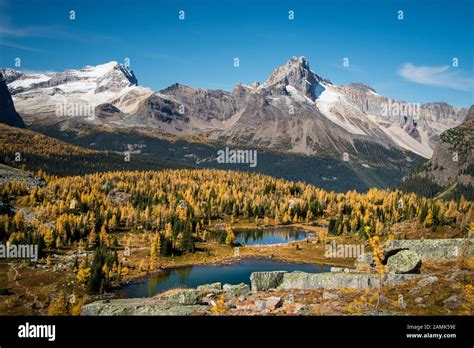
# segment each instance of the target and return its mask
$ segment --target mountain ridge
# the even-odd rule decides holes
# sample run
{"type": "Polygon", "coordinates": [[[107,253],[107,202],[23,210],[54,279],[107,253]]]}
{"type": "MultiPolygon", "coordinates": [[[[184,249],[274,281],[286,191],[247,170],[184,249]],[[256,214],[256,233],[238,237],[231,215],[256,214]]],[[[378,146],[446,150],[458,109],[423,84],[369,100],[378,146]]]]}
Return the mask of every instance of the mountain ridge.
{"type": "Polygon", "coordinates": [[[199,134],[237,146],[262,146],[294,153],[341,156],[345,153],[358,154],[353,142],[357,139],[412,152],[430,159],[438,134],[460,123],[465,112],[445,104],[437,103],[424,104],[419,107],[418,115],[405,110],[406,102],[392,101],[397,105],[402,103],[397,115],[390,114],[392,100],[377,94],[373,88],[363,83],[354,83],[342,86],[333,85],[330,80],[322,77],[312,71],[306,57],[292,57],[287,63],[273,70],[266,81],[249,85],[237,84],[232,92],[195,88],[177,83],[156,92],[139,85],[133,71],[115,61],[93,67],[87,66],[78,70],[71,69],[61,73],[27,74],[5,68],[8,85],[18,108],[29,124],[53,124],[66,116],[57,114],[57,104],[93,104],[93,112],[73,115],[80,122],[92,124],[106,124],[113,127],[147,127],[166,133],[182,136],[199,134]],[[407,118],[402,121],[402,112],[407,118]]]}

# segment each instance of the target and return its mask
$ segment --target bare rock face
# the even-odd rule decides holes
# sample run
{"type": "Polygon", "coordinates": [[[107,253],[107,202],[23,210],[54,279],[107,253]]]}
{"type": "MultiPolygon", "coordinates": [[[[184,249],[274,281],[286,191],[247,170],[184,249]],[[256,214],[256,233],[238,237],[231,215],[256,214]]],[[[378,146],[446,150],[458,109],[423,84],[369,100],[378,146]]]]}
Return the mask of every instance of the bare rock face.
{"type": "Polygon", "coordinates": [[[250,292],[251,291],[249,285],[242,283],[236,285],[226,284],[223,285],[223,289],[228,297],[232,298],[236,298],[242,296],[247,296],[250,292]]]}
{"type": "Polygon", "coordinates": [[[432,103],[426,103],[421,105],[421,110],[422,114],[420,118],[423,118],[431,121],[446,122],[446,120],[451,121],[456,124],[461,123],[468,113],[468,109],[460,109],[443,102],[434,102],[432,103]]]}
{"type": "MultiPolygon", "coordinates": [[[[389,272],[402,274],[405,273],[416,273],[419,271],[422,261],[429,260],[453,260],[457,258],[463,249],[466,249],[467,255],[474,255],[474,249],[469,243],[467,239],[458,238],[454,239],[434,239],[412,240],[389,240],[383,247],[384,260],[381,262],[387,266],[389,272]]],[[[359,255],[355,261],[355,266],[360,270],[365,270],[376,267],[374,259],[373,252],[369,252],[359,255]]]]}
{"type": "Polygon", "coordinates": [[[180,305],[196,305],[201,304],[203,299],[203,295],[202,291],[195,289],[183,289],[168,297],[167,300],[171,302],[175,301],[176,302],[180,305]]]}
{"type": "Polygon", "coordinates": [[[10,68],[2,68],[4,69],[0,69],[1,74],[3,75],[4,81],[5,81],[7,85],[16,80],[21,78],[24,75],[21,72],[10,68]]]}
{"type": "Polygon", "coordinates": [[[206,122],[212,122],[213,120],[224,121],[234,115],[237,110],[236,103],[230,93],[220,90],[195,89],[190,87],[179,84],[175,84],[165,89],[160,91],[160,93],[179,101],[183,114],[200,119],[206,122]]]}
{"type": "Polygon", "coordinates": [[[355,261],[355,266],[359,269],[375,267],[374,255],[373,252],[367,252],[358,256],[355,261]]]}
{"type": "Polygon", "coordinates": [[[283,303],[282,298],[277,296],[272,296],[267,298],[266,299],[266,309],[270,310],[268,311],[273,311],[276,309],[281,307],[283,303]]]}
{"type": "Polygon", "coordinates": [[[404,145],[427,158],[431,157],[434,148],[438,141],[439,135],[444,131],[460,124],[467,114],[467,109],[461,108],[457,108],[445,103],[429,103],[425,104],[413,103],[393,99],[377,94],[373,88],[363,83],[352,83],[339,88],[340,92],[363,112],[369,115],[391,135],[402,141],[404,145]],[[410,138],[415,139],[419,144],[413,143],[410,138]],[[408,139],[403,133],[410,137],[408,139]]]}
{"type": "Polygon", "coordinates": [[[197,291],[198,290],[205,292],[209,292],[222,290],[222,283],[220,282],[215,282],[217,283],[208,284],[204,284],[197,287],[197,291]]]}
{"type": "Polygon", "coordinates": [[[430,286],[435,283],[439,280],[438,277],[434,276],[430,276],[421,280],[417,283],[418,286],[423,287],[430,286]]]}
{"type": "Polygon", "coordinates": [[[15,109],[14,104],[2,73],[0,71],[0,123],[4,123],[10,126],[24,128],[25,125],[21,116],[17,113],[15,109]]]}

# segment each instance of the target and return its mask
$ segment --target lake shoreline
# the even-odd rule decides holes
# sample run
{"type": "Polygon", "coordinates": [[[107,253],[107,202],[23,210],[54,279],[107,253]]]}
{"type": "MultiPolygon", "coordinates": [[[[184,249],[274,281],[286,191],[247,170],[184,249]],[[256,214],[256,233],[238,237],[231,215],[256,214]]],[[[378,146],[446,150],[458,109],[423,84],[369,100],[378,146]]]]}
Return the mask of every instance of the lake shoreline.
{"type": "MultiPolygon", "coordinates": [[[[216,266],[214,267],[226,266],[230,266],[251,261],[268,261],[282,264],[299,266],[303,265],[326,268],[335,267],[345,267],[345,265],[334,263],[316,263],[305,261],[288,260],[280,258],[272,258],[256,255],[247,255],[225,259],[215,262],[182,265],[170,267],[163,267],[156,271],[143,276],[131,279],[124,283],[113,292],[115,298],[134,298],[136,297],[125,296],[121,296],[126,288],[132,286],[138,286],[153,278],[159,276],[167,271],[170,272],[186,268],[216,266]]],[[[153,297],[160,294],[161,292],[157,293],[146,297],[153,297]]],[[[207,283],[204,279],[200,285],[207,283]]],[[[330,273],[330,271],[324,271],[323,273],[330,273]]],[[[261,272],[266,270],[257,270],[261,272]]],[[[286,271],[290,273],[294,271],[286,271]]],[[[167,276],[164,273],[163,276],[167,276]]],[[[216,280],[221,282],[220,280],[216,280]]]]}
{"type": "MultiPolygon", "coordinates": [[[[355,259],[347,260],[349,259],[328,258],[324,257],[324,244],[318,242],[318,232],[321,232],[322,227],[308,226],[301,224],[292,224],[288,225],[283,225],[263,227],[260,230],[275,228],[293,228],[305,234],[306,238],[301,240],[289,241],[285,243],[244,245],[238,246],[240,255],[233,255],[229,253],[234,250],[220,243],[206,241],[206,244],[229,249],[227,253],[220,255],[221,258],[206,260],[182,260],[185,262],[170,265],[168,259],[163,260],[165,265],[151,271],[145,274],[132,274],[128,279],[124,279],[113,293],[116,294],[132,284],[141,283],[154,276],[158,276],[162,273],[196,266],[210,266],[231,265],[251,259],[258,260],[269,260],[286,264],[302,264],[326,267],[332,267],[353,268],[355,259]],[[290,250],[296,249],[299,250],[296,255],[291,251],[291,257],[285,254],[290,250]],[[300,248],[295,248],[297,244],[300,248]]],[[[240,226],[239,230],[250,230],[253,228],[247,228],[240,226]]],[[[177,256],[175,261],[179,260],[180,256],[177,256]]]]}

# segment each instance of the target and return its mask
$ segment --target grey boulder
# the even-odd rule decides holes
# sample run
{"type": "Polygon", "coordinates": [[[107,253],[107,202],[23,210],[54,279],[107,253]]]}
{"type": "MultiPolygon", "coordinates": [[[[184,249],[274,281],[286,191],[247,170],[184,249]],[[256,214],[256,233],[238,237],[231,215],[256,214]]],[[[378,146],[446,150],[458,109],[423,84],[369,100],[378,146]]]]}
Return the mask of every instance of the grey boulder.
{"type": "Polygon", "coordinates": [[[281,284],[284,275],[287,271],[274,271],[272,272],[256,272],[252,273],[250,277],[251,283],[251,288],[253,292],[260,291],[264,291],[277,288],[281,284]]]}
{"type": "Polygon", "coordinates": [[[387,268],[388,272],[393,273],[399,274],[414,273],[419,273],[420,268],[422,263],[421,259],[419,255],[413,251],[409,250],[401,250],[394,255],[388,258],[387,263],[387,268]]]}

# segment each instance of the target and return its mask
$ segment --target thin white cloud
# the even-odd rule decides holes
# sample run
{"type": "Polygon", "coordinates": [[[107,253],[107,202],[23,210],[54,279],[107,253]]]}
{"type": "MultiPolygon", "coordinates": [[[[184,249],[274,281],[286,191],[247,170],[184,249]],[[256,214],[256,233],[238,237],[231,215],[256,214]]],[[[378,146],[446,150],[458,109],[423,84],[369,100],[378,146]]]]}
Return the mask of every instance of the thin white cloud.
{"type": "Polygon", "coordinates": [[[19,49],[34,52],[48,52],[45,50],[36,48],[28,46],[16,44],[16,43],[9,42],[2,40],[0,40],[0,46],[2,46],[19,49]]]}
{"type": "Polygon", "coordinates": [[[31,38],[39,38],[71,40],[90,43],[91,42],[119,42],[120,38],[119,37],[102,34],[96,32],[84,31],[71,31],[71,29],[63,26],[41,26],[17,27],[4,25],[0,27],[0,37],[12,39],[31,38]]]}
{"type": "Polygon", "coordinates": [[[53,30],[43,27],[28,27],[18,28],[12,27],[4,26],[0,28],[0,35],[6,37],[47,37],[56,34],[53,30]]]}
{"type": "Polygon", "coordinates": [[[452,68],[448,65],[440,66],[416,66],[411,63],[405,63],[398,71],[399,75],[409,81],[425,85],[441,87],[464,91],[470,91],[474,90],[474,78],[465,75],[459,70],[454,70],[458,68],[452,68]]]}

